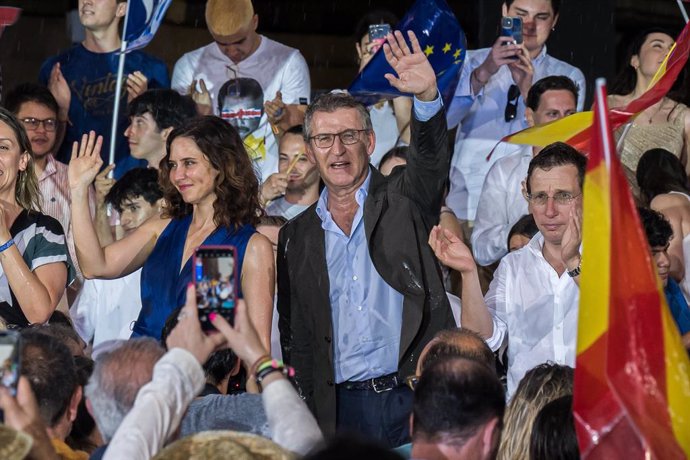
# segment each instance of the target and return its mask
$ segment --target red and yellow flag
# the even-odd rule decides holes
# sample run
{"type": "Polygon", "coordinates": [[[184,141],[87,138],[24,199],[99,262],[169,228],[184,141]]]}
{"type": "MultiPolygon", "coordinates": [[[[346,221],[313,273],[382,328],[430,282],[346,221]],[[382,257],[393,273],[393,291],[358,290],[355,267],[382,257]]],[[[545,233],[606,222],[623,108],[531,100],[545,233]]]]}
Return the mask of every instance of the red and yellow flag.
{"type": "Polygon", "coordinates": [[[665,460],[690,458],[690,362],[667,304],[661,282],[657,275],[626,179],[615,152],[603,80],[598,80],[593,124],[590,129],[591,146],[583,192],[583,270],[581,278],[574,403],[576,427],[582,458],[595,459],[624,458],[628,460],[652,458],[665,460]]]}
{"type": "MultiPolygon", "coordinates": [[[[626,123],[632,118],[664,97],[672,87],[688,59],[690,52],[690,23],[688,23],[676,40],[675,44],[658,70],[648,90],[640,97],[630,102],[626,107],[609,111],[610,123],[613,131],[626,123]]],[[[557,141],[565,142],[583,152],[589,152],[591,139],[589,127],[592,125],[593,111],[577,113],[553,122],[528,128],[506,137],[501,141],[519,144],[525,144],[543,147],[557,141]]]]}

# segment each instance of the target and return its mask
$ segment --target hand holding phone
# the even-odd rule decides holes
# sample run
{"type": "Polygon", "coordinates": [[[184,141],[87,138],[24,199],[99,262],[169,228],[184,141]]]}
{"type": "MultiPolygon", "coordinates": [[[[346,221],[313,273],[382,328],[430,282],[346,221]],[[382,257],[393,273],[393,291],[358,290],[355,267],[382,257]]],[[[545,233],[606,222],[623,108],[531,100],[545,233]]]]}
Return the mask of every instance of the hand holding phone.
{"type": "Polygon", "coordinates": [[[502,17],[501,24],[501,36],[507,36],[513,38],[513,44],[518,44],[518,45],[523,43],[523,25],[521,17],[502,17]]]}
{"type": "Polygon", "coordinates": [[[216,313],[226,319],[232,325],[234,321],[234,314],[238,296],[237,255],[236,248],[232,246],[200,246],[193,255],[194,279],[199,317],[203,330],[207,331],[215,329],[209,318],[210,313],[216,313]]]}
{"type": "Polygon", "coordinates": [[[391,26],[388,24],[373,24],[369,26],[369,32],[370,52],[373,56],[381,47],[385,43],[386,37],[391,31],[391,26]]]}

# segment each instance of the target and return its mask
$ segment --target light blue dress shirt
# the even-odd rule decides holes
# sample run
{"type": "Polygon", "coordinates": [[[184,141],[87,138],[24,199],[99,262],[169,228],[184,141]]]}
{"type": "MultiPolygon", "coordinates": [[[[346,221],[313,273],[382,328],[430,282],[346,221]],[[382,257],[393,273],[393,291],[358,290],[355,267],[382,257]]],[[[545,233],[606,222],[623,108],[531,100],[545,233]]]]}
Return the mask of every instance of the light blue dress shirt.
{"type": "MultiPolygon", "coordinates": [[[[328,193],[325,187],[317,203],[316,212],[321,221],[325,236],[325,250],[330,286],[329,294],[333,327],[334,367],[336,383],[366,380],[397,372],[398,368],[402,315],[403,295],[387,284],[376,270],[370,256],[364,227],[363,210],[372,174],[370,169],[366,178],[355,194],[356,201],[359,206],[353,220],[350,236],[346,235],[334,221],[328,209],[328,193]]],[[[442,103],[439,95],[435,101],[425,102],[414,99],[414,114],[419,121],[427,121],[440,110],[442,103]]]]}

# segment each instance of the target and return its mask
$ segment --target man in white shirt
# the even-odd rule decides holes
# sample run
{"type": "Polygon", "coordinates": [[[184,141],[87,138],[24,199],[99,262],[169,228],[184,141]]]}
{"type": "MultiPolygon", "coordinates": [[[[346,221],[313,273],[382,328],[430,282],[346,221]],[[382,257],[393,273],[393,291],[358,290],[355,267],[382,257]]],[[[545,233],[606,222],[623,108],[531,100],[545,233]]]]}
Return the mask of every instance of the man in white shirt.
{"type": "Polygon", "coordinates": [[[280,139],[279,173],[274,175],[262,185],[261,196],[265,201],[272,200],[266,207],[266,211],[269,216],[281,216],[288,220],[294,218],[318,200],[320,177],[317,166],[309,161],[305,153],[305,144],[302,125],[298,125],[287,130],[280,139]]]}
{"type": "Polygon", "coordinates": [[[548,146],[530,161],[525,187],[525,195],[529,202],[529,210],[533,215],[540,232],[523,248],[507,255],[502,259],[486,296],[482,297],[476,265],[467,246],[451,233],[435,228],[430,237],[430,243],[441,263],[462,272],[462,326],[479,333],[493,350],[497,350],[505,339],[509,338],[508,355],[508,396],[512,395],[525,373],[538,364],[550,361],[571,366],[575,365],[579,289],[581,229],[582,189],[587,159],[570,146],[562,143],[555,143],[548,146]]]}
{"type": "MultiPolygon", "coordinates": [[[[541,147],[523,146],[517,153],[500,159],[489,169],[480,197],[471,238],[473,255],[478,265],[487,266],[497,261],[508,252],[507,238],[511,228],[523,215],[528,214],[527,203],[522,193],[522,187],[531,159],[541,151],[541,147]]],[[[578,90],[574,82],[565,76],[549,76],[538,81],[531,88],[528,94],[525,115],[529,126],[544,124],[563,118],[576,112],[578,90]]]]}
{"type": "Polygon", "coordinates": [[[276,118],[290,117],[291,125],[302,124],[303,111],[294,109],[299,105],[307,105],[310,97],[310,81],[309,70],[305,60],[298,50],[279,43],[257,33],[258,17],[255,13],[250,0],[209,0],[206,5],[206,23],[214,42],[184,55],[175,64],[171,87],[182,94],[192,93],[202,113],[212,113],[221,116],[239,129],[248,151],[260,169],[261,180],[265,180],[272,174],[278,172],[278,150],[276,138],[269,122],[267,113],[263,109],[263,104],[275,99],[285,103],[285,114],[276,118]]]}
{"type": "Polygon", "coordinates": [[[446,202],[460,220],[474,221],[479,197],[486,175],[493,162],[516,151],[503,144],[498,146],[488,162],[486,157],[503,137],[526,128],[525,114],[527,94],[533,82],[550,75],[563,75],[572,79],[579,88],[578,110],[582,110],[585,94],[585,78],[580,70],[547,54],[545,44],[558,19],[560,0],[506,0],[503,5],[502,16],[519,17],[523,20],[523,44],[513,44],[513,37],[499,37],[491,48],[468,51],[454,98],[448,110],[448,124],[450,129],[460,124],[456,136],[450,175],[451,186],[446,202]]]}

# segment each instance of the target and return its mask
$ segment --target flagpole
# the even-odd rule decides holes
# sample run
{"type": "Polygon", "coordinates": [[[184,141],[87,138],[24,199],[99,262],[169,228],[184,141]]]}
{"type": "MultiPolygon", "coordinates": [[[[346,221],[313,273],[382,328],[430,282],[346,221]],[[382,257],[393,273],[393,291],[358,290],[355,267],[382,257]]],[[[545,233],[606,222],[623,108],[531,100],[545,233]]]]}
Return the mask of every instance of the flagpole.
{"type": "MultiPolygon", "coordinates": [[[[127,3],[123,29],[117,74],[116,87],[114,101],[113,118],[112,118],[109,154],[109,164],[113,164],[115,160],[115,150],[117,138],[117,133],[119,113],[121,97],[123,82],[123,78],[127,44],[126,38],[130,7],[130,2],[128,1],[127,3]]],[[[113,171],[111,171],[109,176],[113,177],[113,171]]]]}
{"type": "Polygon", "coordinates": [[[682,2],[682,0],[677,0],[677,3],[681,11],[681,13],[683,16],[684,20],[686,24],[689,22],[690,22],[690,17],[689,19],[688,14],[682,2]]]}

